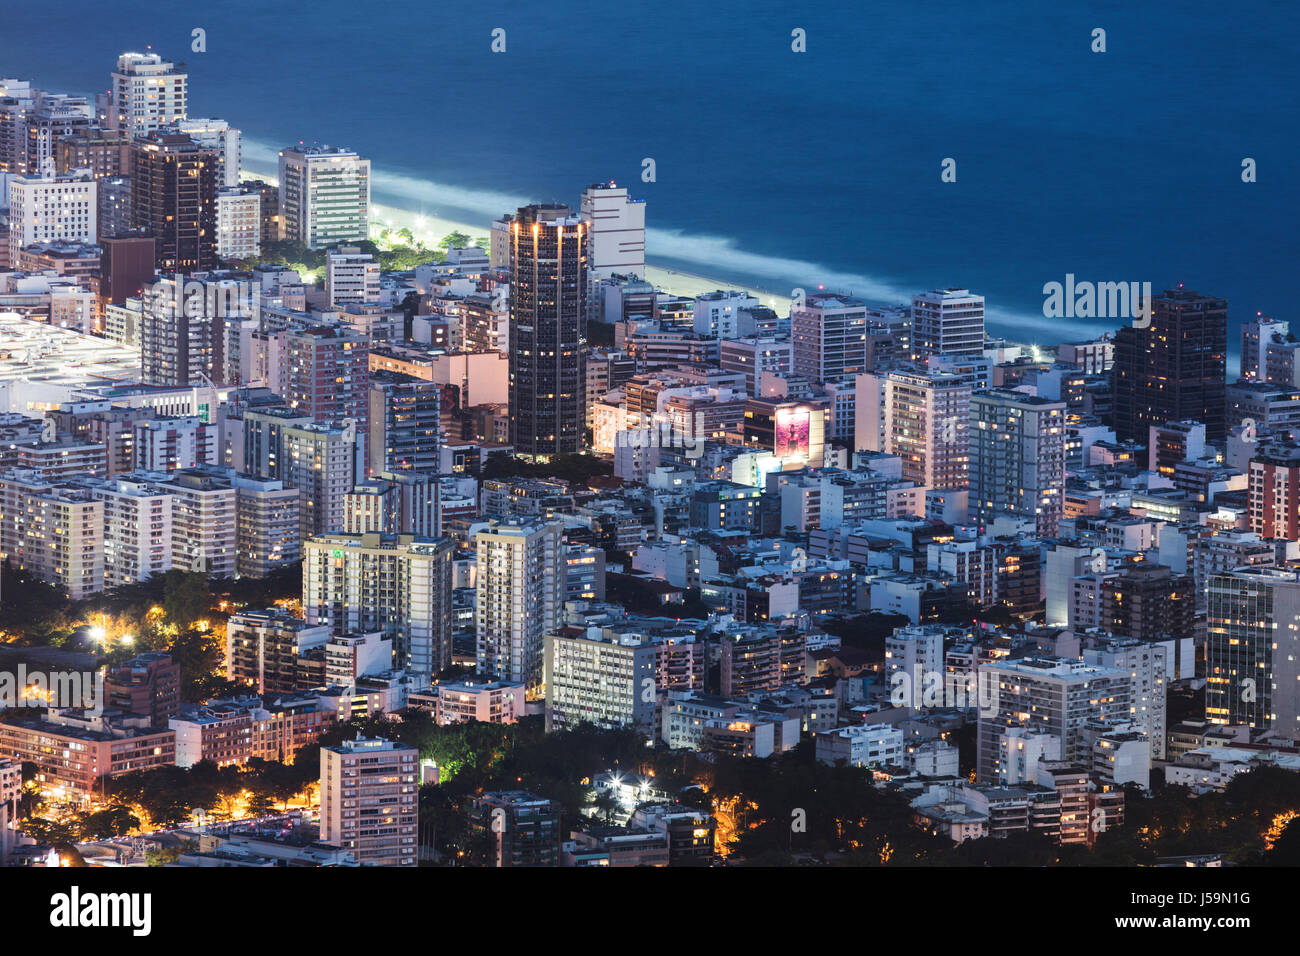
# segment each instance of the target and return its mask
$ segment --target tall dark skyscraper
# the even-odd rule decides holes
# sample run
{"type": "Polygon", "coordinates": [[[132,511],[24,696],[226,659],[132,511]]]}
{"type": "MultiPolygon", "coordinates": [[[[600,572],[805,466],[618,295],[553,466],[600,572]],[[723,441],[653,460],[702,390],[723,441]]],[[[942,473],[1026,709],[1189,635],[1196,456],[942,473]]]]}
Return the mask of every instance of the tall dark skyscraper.
{"type": "Polygon", "coordinates": [[[135,228],[147,231],[155,237],[155,261],[157,269],[165,273],[188,273],[214,270],[218,265],[216,250],[216,193],[220,168],[217,150],[201,146],[186,135],[155,132],[133,144],[132,199],[132,223],[135,228]]]}
{"type": "Polygon", "coordinates": [[[588,236],[583,222],[567,205],[532,205],[520,208],[510,226],[510,363],[509,394],[510,438],[517,455],[544,457],[581,450],[585,414],[584,361],[586,322],[588,236]]]}
{"type": "Polygon", "coordinates": [[[1181,288],[1167,291],[1153,299],[1149,325],[1145,328],[1126,326],[1116,332],[1113,373],[1113,423],[1118,439],[1146,443],[1150,426],[1170,421],[1195,420],[1206,425],[1207,439],[1222,439],[1225,435],[1225,390],[1227,327],[1227,301],[1181,288]]]}

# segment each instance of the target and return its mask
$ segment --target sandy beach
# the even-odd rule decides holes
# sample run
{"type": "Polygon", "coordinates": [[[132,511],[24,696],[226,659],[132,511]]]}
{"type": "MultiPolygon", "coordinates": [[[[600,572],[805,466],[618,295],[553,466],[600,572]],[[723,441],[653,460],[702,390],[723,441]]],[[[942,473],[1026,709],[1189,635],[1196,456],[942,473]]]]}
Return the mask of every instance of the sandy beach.
{"type": "MultiPolygon", "coordinates": [[[[747,292],[759,299],[760,303],[782,314],[788,314],[791,300],[789,296],[722,278],[702,276],[654,264],[654,249],[647,249],[646,279],[662,291],[677,295],[692,296],[711,291],[733,289],[747,292]]],[[[392,205],[371,203],[371,220],[390,228],[409,228],[416,237],[428,247],[434,247],[441,238],[453,232],[463,233],[475,240],[488,237],[491,223],[468,223],[422,213],[392,205]]],[[[274,183],[276,179],[275,175],[244,170],[241,174],[241,179],[257,179],[274,183]]]]}

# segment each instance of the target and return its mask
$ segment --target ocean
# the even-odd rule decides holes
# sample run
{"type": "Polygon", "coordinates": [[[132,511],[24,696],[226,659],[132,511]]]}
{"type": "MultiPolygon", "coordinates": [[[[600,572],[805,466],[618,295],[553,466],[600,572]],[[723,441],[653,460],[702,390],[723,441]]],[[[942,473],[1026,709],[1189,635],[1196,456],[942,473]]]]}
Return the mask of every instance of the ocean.
{"type": "Polygon", "coordinates": [[[190,115],[222,117],[244,130],[247,166],[273,162],[277,149],[300,140],[349,146],[374,160],[374,201],[482,224],[526,201],[576,201],[587,183],[614,179],[648,202],[648,256],[654,263],[784,293],[820,285],[890,305],[930,287],[963,286],[986,295],[992,332],[1044,344],[1090,336],[1124,321],[1043,318],[1045,282],[1150,282],[1158,290],[1180,284],[1229,299],[1234,357],[1240,320],[1257,312],[1288,319],[1295,258],[1297,106],[1300,65],[1290,45],[1300,23],[1295,5],[1246,0],[1230,7],[1201,0],[1034,4],[1025,2],[823,3],[807,10],[769,0],[703,3],[484,2],[446,7],[398,1],[367,4],[322,0],[307,6],[218,1],[197,9],[142,0],[66,0],[54,10],[26,4],[0,17],[0,74],[75,93],[105,89],[118,53],[148,46],[190,70],[190,115]],[[205,30],[206,52],[191,51],[194,29],[205,30]],[[955,182],[940,179],[943,160],[955,160],[955,182]],[[505,30],[505,53],[491,52],[496,28],[505,30]],[[1246,158],[1255,160],[1256,182],[1241,181],[1246,158]],[[805,31],[806,53],[791,50],[795,29],[805,31]],[[1106,52],[1092,52],[1097,28],[1105,30],[1106,52]],[[641,181],[646,158],[654,160],[655,182],[641,181]]]}

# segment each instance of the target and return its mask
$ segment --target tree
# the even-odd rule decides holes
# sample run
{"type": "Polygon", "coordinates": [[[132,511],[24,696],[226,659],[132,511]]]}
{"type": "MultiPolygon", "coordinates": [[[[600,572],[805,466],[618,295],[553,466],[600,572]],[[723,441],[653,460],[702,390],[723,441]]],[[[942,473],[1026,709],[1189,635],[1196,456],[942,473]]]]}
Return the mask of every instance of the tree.
{"type": "Polygon", "coordinates": [[[188,572],[178,569],[170,569],[165,574],[163,607],[168,620],[182,630],[190,627],[208,613],[210,606],[210,595],[205,575],[195,572],[188,572]]]}
{"type": "Polygon", "coordinates": [[[592,803],[594,809],[603,816],[606,823],[611,823],[614,814],[619,808],[619,803],[616,797],[609,789],[597,792],[592,803]]]}
{"type": "Polygon", "coordinates": [[[145,856],[147,867],[161,867],[177,862],[182,852],[180,847],[156,847],[147,850],[145,856]]]}
{"type": "Polygon", "coordinates": [[[438,247],[444,250],[454,247],[461,248],[468,246],[471,241],[471,237],[458,231],[454,231],[438,241],[438,247]]]}
{"type": "Polygon", "coordinates": [[[38,817],[32,817],[23,821],[20,828],[24,834],[39,843],[54,845],[74,843],[81,839],[80,822],[73,818],[62,820],[54,820],[38,817]]]}
{"type": "Polygon", "coordinates": [[[94,839],[123,836],[139,829],[142,822],[128,808],[117,803],[104,809],[87,815],[82,822],[82,832],[84,837],[94,839]]]}

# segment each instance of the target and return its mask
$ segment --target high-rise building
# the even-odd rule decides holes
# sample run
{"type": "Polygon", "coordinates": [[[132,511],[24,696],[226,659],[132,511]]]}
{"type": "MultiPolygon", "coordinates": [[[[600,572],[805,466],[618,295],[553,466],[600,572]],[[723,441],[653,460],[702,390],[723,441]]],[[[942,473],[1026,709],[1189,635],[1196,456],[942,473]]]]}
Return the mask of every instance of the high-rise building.
{"type": "Polygon", "coordinates": [[[1265,566],[1241,568],[1209,577],[1207,599],[1206,677],[1206,720],[1213,724],[1246,725],[1255,730],[1276,730],[1291,737],[1300,726],[1300,571],[1265,566]]]}
{"type": "Polygon", "coordinates": [[[974,393],[970,399],[969,466],[971,511],[984,523],[999,514],[1033,518],[1039,535],[1055,536],[1064,509],[1066,404],[1004,388],[974,393]]]}
{"type": "Polygon", "coordinates": [[[19,250],[36,243],[57,242],[94,243],[97,238],[97,184],[86,171],[65,176],[19,176],[9,181],[8,196],[9,218],[8,253],[10,262],[16,269],[19,250]]]}
{"type": "Polygon", "coordinates": [[[97,180],[98,202],[98,230],[101,241],[111,237],[135,236],[148,238],[150,258],[149,265],[151,275],[154,265],[153,253],[156,245],[153,236],[146,232],[134,229],[132,181],[129,175],[105,176],[97,180]]]}
{"type": "Polygon", "coordinates": [[[1251,532],[1264,539],[1300,540],[1300,448],[1292,445],[1269,444],[1262,446],[1249,463],[1248,512],[1251,532]]]}
{"type": "Polygon", "coordinates": [[[746,292],[735,290],[717,290],[697,295],[693,301],[693,317],[691,326],[699,336],[716,338],[722,340],[757,334],[757,329],[753,327],[752,319],[746,320],[751,310],[759,306],[759,300],[746,292]]]}
{"type": "Polygon", "coordinates": [[[828,293],[815,293],[807,296],[803,307],[791,310],[792,372],[797,376],[814,383],[839,382],[870,370],[866,364],[867,308],[862,300],[828,293]]]}
{"type": "Polygon", "coordinates": [[[236,571],[237,526],[237,491],[228,481],[206,469],[179,470],[169,476],[160,474],[147,476],[157,491],[171,495],[173,500],[172,535],[173,568],[201,573],[211,578],[234,578],[236,571]]]}
{"type": "Polygon", "coordinates": [[[331,306],[377,302],[380,297],[380,266],[370,254],[362,254],[358,247],[343,246],[326,253],[326,297],[331,306]]]}
{"type": "Polygon", "coordinates": [[[34,107],[35,97],[40,91],[32,88],[30,82],[12,78],[0,78],[0,172],[19,175],[28,173],[26,154],[27,142],[26,129],[27,119],[34,107]]]}
{"type": "Polygon", "coordinates": [[[119,130],[104,130],[97,127],[78,127],[57,139],[54,144],[54,158],[55,172],[63,176],[78,170],[89,169],[97,181],[107,178],[130,176],[131,142],[129,135],[119,130]]]}
{"type": "Polygon", "coordinates": [[[32,175],[55,171],[57,164],[55,156],[56,146],[60,139],[91,128],[93,121],[93,109],[85,97],[51,93],[40,91],[35,95],[33,108],[27,117],[27,172],[32,175]]]}
{"type": "Polygon", "coordinates": [[[0,866],[7,866],[18,836],[18,831],[12,828],[19,814],[18,802],[22,792],[22,767],[20,761],[0,759],[0,866]]]}
{"type": "Polygon", "coordinates": [[[912,355],[923,360],[932,354],[961,354],[981,352],[984,346],[985,297],[960,288],[947,288],[914,295],[912,302],[911,338],[912,355]]]}
{"type": "Polygon", "coordinates": [[[185,119],[187,115],[187,73],[178,71],[172,63],[153,53],[126,53],[118,58],[116,70],[112,74],[112,100],[109,114],[105,119],[111,128],[127,130],[134,136],[146,135],[162,126],[185,119]]]}
{"type": "Polygon", "coordinates": [[[463,298],[460,303],[460,324],[463,350],[471,353],[493,351],[509,353],[509,307],[498,308],[495,295],[484,293],[473,293],[463,298]]]}
{"type": "Polygon", "coordinates": [[[541,690],[545,637],[557,626],[562,609],[565,580],[565,568],[561,537],[562,525],[559,521],[537,521],[514,524],[491,523],[476,532],[476,657],[479,672],[503,680],[523,683],[532,697],[541,690]]]}
{"type": "Polygon", "coordinates": [[[370,474],[394,471],[437,473],[441,443],[441,399],[443,387],[437,383],[398,373],[379,371],[370,374],[368,464],[370,474]]]}
{"type": "Polygon", "coordinates": [[[381,632],[393,641],[395,664],[429,680],[451,663],[452,577],[453,544],[449,539],[399,535],[367,534],[321,535],[303,543],[303,609],[308,625],[327,625],[333,635],[381,632]]]}
{"type": "Polygon", "coordinates": [[[259,193],[260,226],[259,234],[261,243],[275,242],[284,238],[283,225],[278,186],[262,180],[246,180],[240,184],[241,188],[259,193]]]}
{"type": "Polygon", "coordinates": [[[205,278],[196,276],[188,280],[162,277],[151,283],[143,293],[140,326],[142,361],[142,379],[146,384],[173,387],[192,387],[223,380],[228,298],[217,294],[228,289],[233,281],[213,277],[211,284],[205,278]],[[194,294],[193,283],[201,283],[202,295],[194,294]]]}
{"type": "Polygon", "coordinates": [[[78,600],[104,589],[103,545],[104,505],[86,489],[53,483],[32,470],[12,470],[0,476],[0,554],[15,568],[25,570],[40,580],[65,587],[72,600],[78,600]]]}
{"type": "MultiPolygon", "coordinates": [[[[1264,382],[1271,381],[1268,376],[1269,350],[1271,346],[1293,344],[1287,342],[1290,331],[1288,321],[1258,316],[1244,322],[1242,326],[1239,378],[1247,381],[1264,382]]],[[[1289,381],[1278,383],[1287,385],[1296,384],[1289,381]]]]}
{"type": "Polygon", "coordinates": [[[1184,638],[1194,636],[1196,595],[1193,576],[1175,574],[1169,567],[1145,562],[1128,566],[1119,574],[1107,578],[1102,585],[1100,626],[1107,633],[1150,641],[1166,637],[1184,638]]]}
{"type": "Polygon", "coordinates": [[[315,535],[344,531],[344,499],[356,481],[356,432],[352,426],[344,427],[309,422],[285,427],[280,431],[279,478],[289,487],[297,490],[300,536],[304,540],[315,535]]]}
{"type": "Polygon", "coordinates": [[[585,223],[565,205],[533,205],[520,208],[511,224],[510,245],[511,253],[509,387],[510,441],[516,454],[542,458],[579,451],[582,446],[585,398],[583,353],[586,347],[586,315],[588,248],[585,223]]]}
{"type": "Polygon", "coordinates": [[[236,488],[236,543],[237,547],[236,572],[239,577],[264,578],[275,571],[293,565],[299,559],[301,538],[300,515],[301,491],[277,479],[266,479],[242,475],[232,475],[231,484],[236,488]]]}
{"type": "Polygon", "coordinates": [[[968,487],[972,386],[966,378],[952,373],[894,370],[879,374],[864,374],[857,377],[855,444],[858,450],[881,451],[902,458],[902,478],[931,489],[954,489],[968,487]]]}
{"type": "Polygon", "coordinates": [[[591,637],[586,631],[570,632],[576,628],[546,636],[543,680],[546,693],[546,726],[548,731],[572,728],[585,723],[608,729],[629,729],[638,731],[652,741],[656,735],[657,696],[656,691],[656,667],[660,651],[650,640],[636,641],[612,631],[591,637]]]}
{"type": "Polygon", "coordinates": [[[298,146],[282,150],[279,155],[279,192],[285,239],[301,242],[313,250],[339,243],[354,242],[369,239],[370,185],[370,161],[347,149],[327,146],[298,146]]]}
{"type": "Polygon", "coordinates": [[[130,714],[148,716],[152,726],[167,726],[168,718],[180,713],[180,667],[168,652],[147,652],[127,661],[106,668],[104,683],[104,705],[130,714]]]}
{"type": "Polygon", "coordinates": [[[259,255],[261,239],[261,191],[255,187],[232,186],[219,189],[216,198],[216,254],[221,259],[246,259],[259,255]]]}
{"type": "Polygon", "coordinates": [[[139,470],[165,472],[195,467],[206,464],[217,464],[217,450],[218,427],[214,424],[206,423],[197,417],[157,418],[138,421],[133,426],[134,467],[139,470]]]}
{"type": "Polygon", "coordinates": [[[491,861],[494,867],[551,867],[560,865],[560,810],[552,801],[525,791],[485,792],[473,798],[473,815],[481,828],[492,840],[491,861]]]}
{"type": "Polygon", "coordinates": [[[998,784],[1006,779],[1004,736],[1014,736],[1015,728],[1054,737],[1059,743],[1059,759],[1075,762],[1090,761],[1090,746],[1085,731],[1090,722],[1114,724],[1130,721],[1131,676],[1125,671],[1062,658],[1028,658],[982,664],[977,671],[979,711],[977,738],[977,781],[998,784]]]}
{"type": "Polygon", "coordinates": [[[350,422],[354,426],[358,452],[357,467],[364,470],[369,400],[369,369],[368,336],[342,325],[290,329],[286,335],[286,352],[284,396],[293,410],[321,424],[343,425],[350,422]]]}
{"type": "Polygon", "coordinates": [[[337,746],[320,748],[320,838],[322,843],[347,850],[361,866],[416,866],[418,852],[418,749],[380,738],[367,739],[359,736],[337,746]]]}
{"type": "Polygon", "coordinates": [[[600,279],[620,275],[645,276],[645,201],[629,199],[628,190],[611,182],[592,184],[581,194],[580,217],[588,225],[589,271],[593,284],[600,279]]]}
{"type": "Polygon", "coordinates": [[[164,273],[189,273],[214,270],[218,264],[216,248],[217,232],[216,199],[219,176],[217,151],[203,147],[184,134],[154,132],[133,143],[131,186],[133,227],[147,231],[155,238],[155,266],[164,273]]]}
{"type": "Polygon", "coordinates": [[[329,628],[323,625],[311,625],[279,608],[260,610],[247,610],[231,615],[227,624],[226,655],[226,680],[253,688],[258,695],[293,692],[297,687],[298,662],[309,650],[325,647],[330,635],[329,628]]]}
{"type": "Polygon", "coordinates": [[[1087,663],[1128,672],[1132,680],[1130,703],[1130,723],[1149,738],[1151,759],[1163,760],[1165,756],[1168,676],[1173,670],[1173,650],[1167,642],[1153,642],[1122,638],[1097,639],[1093,647],[1085,650],[1082,656],[1087,663]]]}
{"type": "Polygon", "coordinates": [[[791,373],[793,358],[791,343],[787,340],[770,337],[753,337],[721,341],[719,367],[724,372],[738,372],[745,375],[747,394],[752,397],[761,397],[760,390],[763,374],[770,373],[785,378],[791,373]]]}
{"type": "Polygon", "coordinates": [[[436,537],[441,535],[441,486],[437,474],[402,471],[387,471],[358,482],[345,498],[345,532],[351,534],[377,532],[388,534],[413,534],[421,536],[436,537]]]}
{"type": "Polygon", "coordinates": [[[1179,288],[1154,297],[1145,326],[1127,325],[1116,332],[1113,377],[1113,426],[1118,440],[1145,441],[1150,426],[1172,421],[1189,420],[1204,423],[1209,441],[1225,438],[1225,396],[1227,301],[1179,288]]]}
{"type": "Polygon", "coordinates": [[[173,509],[171,496],[141,479],[120,475],[92,490],[92,495],[104,504],[104,587],[108,589],[139,583],[172,568],[173,509]]]}
{"type": "Polygon", "coordinates": [[[231,127],[227,121],[219,119],[205,119],[196,118],[180,120],[169,126],[186,135],[202,146],[217,151],[219,168],[218,188],[239,187],[242,151],[241,146],[241,131],[231,127]]]}

